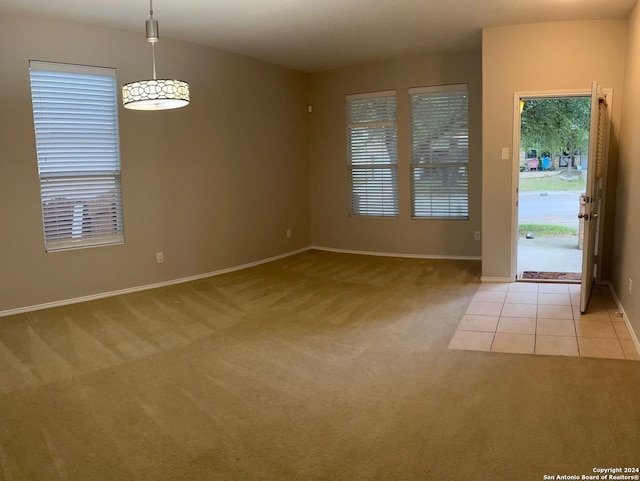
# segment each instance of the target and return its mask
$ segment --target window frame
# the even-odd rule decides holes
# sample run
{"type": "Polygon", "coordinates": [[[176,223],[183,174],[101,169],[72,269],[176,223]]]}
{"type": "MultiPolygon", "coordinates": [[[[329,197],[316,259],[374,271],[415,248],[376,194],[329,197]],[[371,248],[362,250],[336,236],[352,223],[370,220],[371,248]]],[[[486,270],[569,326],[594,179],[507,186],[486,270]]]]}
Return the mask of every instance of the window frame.
{"type": "Polygon", "coordinates": [[[29,60],[29,73],[43,231],[45,252],[51,252],[102,246],[119,245],[124,243],[124,224],[121,173],[118,91],[115,68],[89,66],[29,60]],[[79,98],[81,102],[65,102],[68,90],[79,98]],[[97,76],[90,83],[89,76],[97,76]]]}
{"type": "MultiPolygon", "coordinates": [[[[468,84],[463,84],[456,84],[410,88],[408,91],[410,115],[410,149],[409,170],[411,189],[410,197],[411,205],[411,218],[417,220],[438,220],[469,221],[469,104],[468,84]],[[424,97],[435,94],[445,99],[448,93],[462,93],[465,100],[463,113],[465,113],[464,126],[464,135],[444,136],[449,145],[445,152],[445,159],[438,162],[431,160],[419,162],[415,160],[418,156],[416,134],[417,130],[414,106],[414,97],[424,97]],[[442,189],[441,193],[446,190],[444,197],[446,201],[439,200],[440,205],[449,204],[447,213],[434,202],[433,197],[428,201],[431,205],[426,213],[419,213],[420,207],[417,203],[416,180],[416,171],[430,168],[437,169],[439,163],[441,168],[454,163],[459,165],[457,171],[453,178],[457,185],[462,178],[465,182],[461,189],[442,189]],[[464,205],[462,212],[459,216],[453,210],[456,205],[464,205]],[[458,190],[465,193],[462,201],[454,199],[458,190]],[[452,145],[456,141],[454,160],[450,160],[453,152],[452,145]],[[463,156],[466,160],[462,161],[463,156]],[[459,172],[463,169],[464,173],[459,172]]],[[[443,168],[439,174],[442,184],[451,183],[451,175],[443,168]]],[[[423,118],[419,120],[424,123],[429,121],[423,118]]],[[[434,191],[430,191],[430,196],[434,196],[434,191]]],[[[454,101],[448,101],[449,107],[454,101]]],[[[422,191],[428,190],[422,187],[422,191]]]]}
{"type": "MultiPolygon", "coordinates": [[[[349,217],[355,218],[378,219],[395,219],[399,218],[398,145],[397,98],[396,89],[352,94],[347,94],[346,99],[346,152],[349,181],[349,205],[348,209],[349,217]],[[360,201],[356,202],[358,193],[354,191],[355,171],[369,171],[373,172],[388,170],[391,178],[391,205],[381,200],[381,210],[388,208],[392,210],[387,215],[383,212],[371,213],[356,209],[356,204],[360,205],[360,201]],[[393,140],[392,151],[386,150],[390,157],[390,163],[375,162],[367,164],[359,162],[354,163],[354,154],[353,145],[351,141],[354,130],[366,128],[377,134],[374,129],[380,129],[393,128],[393,140]],[[379,118],[369,121],[351,122],[351,102],[374,99],[393,99],[393,120],[379,118]]],[[[376,194],[381,198],[385,195],[383,190],[376,194]]],[[[378,181],[384,186],[385,178],[378,181]]],[[[366,210],[374,211],[373,206],[366,210]]],[[[361,155],[362,151],[355,154],[361,155]]],[[[372,192],[372,197],[376,196],[372,192]]]]}

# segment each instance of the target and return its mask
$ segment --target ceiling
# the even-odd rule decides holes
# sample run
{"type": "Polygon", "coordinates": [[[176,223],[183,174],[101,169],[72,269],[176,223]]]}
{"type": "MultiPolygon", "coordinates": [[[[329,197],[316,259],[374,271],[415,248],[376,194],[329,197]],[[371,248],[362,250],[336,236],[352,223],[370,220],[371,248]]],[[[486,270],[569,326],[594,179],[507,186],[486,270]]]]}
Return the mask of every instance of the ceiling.
{"type": "MultiPolygon", "coordinates": [[[[458,52],[480,50],[482,27],[553,21],[601,19],[627,19],[637,0],[154,0],[154,17],[160,22],[160,35],[241,54],[275,64],[306,72],[316,72],[364,62],[426,52],[458,52]]],[[[81,22],[140,32],[144,37],[144,22],[149,16],[148,0],[0,0],[0,13],[47,17],[81,22]]]]}

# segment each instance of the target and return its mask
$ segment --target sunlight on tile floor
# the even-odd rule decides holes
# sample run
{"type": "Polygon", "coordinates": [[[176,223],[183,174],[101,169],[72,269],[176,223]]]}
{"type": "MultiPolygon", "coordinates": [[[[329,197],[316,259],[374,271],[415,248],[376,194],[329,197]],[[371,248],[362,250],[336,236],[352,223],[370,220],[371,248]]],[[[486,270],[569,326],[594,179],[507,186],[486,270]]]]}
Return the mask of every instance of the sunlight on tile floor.
{"type": "Polygon", "coordinates": [[[623,318],[617,313],[618,309],[607,286],[595,286],[587,312],[584,316],[579,311],[580,293],[580,284],[534,283],[485,283],[480,286],[449,345],[450,349],[526,354],[554,355],[617,359],[640,360],[639,355],[623,318]]]}

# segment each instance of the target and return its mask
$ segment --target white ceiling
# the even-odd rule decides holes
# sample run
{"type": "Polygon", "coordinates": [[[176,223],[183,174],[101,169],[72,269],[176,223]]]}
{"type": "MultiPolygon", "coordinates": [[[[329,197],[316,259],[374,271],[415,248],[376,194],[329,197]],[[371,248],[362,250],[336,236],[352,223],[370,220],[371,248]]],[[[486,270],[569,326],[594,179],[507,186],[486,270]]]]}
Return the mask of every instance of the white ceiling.
{"type": "MultiPolygon", "coordinates": [[[[472,51],[481,49],[481,29],[485,27],[551,21],[601,19],[626,19],[638,0],[154,0],[154,17],[159,21],[161,37],[170,37],[245,55],[268,62],[307,72],[315,72],[363,62],[432,51],[472,51]]],[[[0,0],[0,13],[58,18],[140,32],[144,39],[144,22],[149,16],[149,0],[0,0]]]]}

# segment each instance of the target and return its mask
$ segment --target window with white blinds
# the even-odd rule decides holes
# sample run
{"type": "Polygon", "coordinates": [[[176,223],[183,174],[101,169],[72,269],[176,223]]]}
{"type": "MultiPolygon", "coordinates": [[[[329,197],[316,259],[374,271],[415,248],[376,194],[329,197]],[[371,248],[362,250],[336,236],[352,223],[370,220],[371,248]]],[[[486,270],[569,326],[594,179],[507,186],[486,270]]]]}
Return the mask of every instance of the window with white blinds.
{"type": "Polygon", "coordinates": [[[355,216],[398,217],[397,149],[396,96],[395,90],[351,95],[347,95],[347,127],[348,157],[351,181],[351,204],[350,213],[355,216]]]}
{"type": "Polygon", "coordinates": [[[411,140],[412,216],[416,218],[468,219],[468,94],[466,85],[451,85],[435,87],[413,88],[409,90],[411,113],[411,140]]]}
{"type": "Polygon", "coordinates": [[[43,218],[45,245],[46,252],[66,249],[120,243],[124,242],[120,173],[120,162],[115,69],[30,61],[30,78],[43,218]]]}

